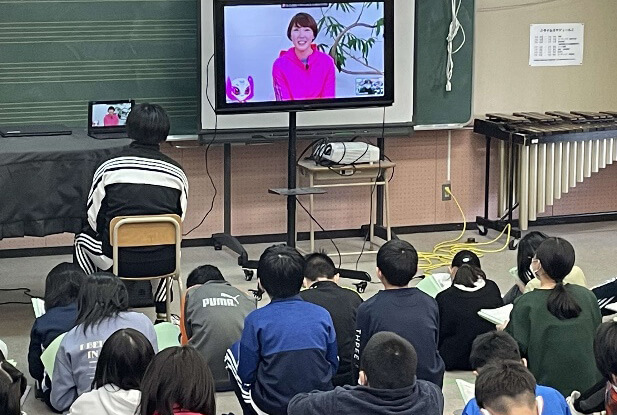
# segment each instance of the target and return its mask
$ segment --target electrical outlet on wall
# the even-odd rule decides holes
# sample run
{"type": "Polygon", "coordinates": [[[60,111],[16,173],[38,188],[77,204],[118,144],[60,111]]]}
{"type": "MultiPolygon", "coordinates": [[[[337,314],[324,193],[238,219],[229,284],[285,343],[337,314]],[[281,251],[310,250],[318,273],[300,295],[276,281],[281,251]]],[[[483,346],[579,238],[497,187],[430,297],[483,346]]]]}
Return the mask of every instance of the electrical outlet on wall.
{"type": "Polygon", "coordinates": [[[444,183],[442,186],[442,201],[447,201],[451,200],[451,193],[450,195],[451,189],[451,184],[449,183],[444,183]]]}

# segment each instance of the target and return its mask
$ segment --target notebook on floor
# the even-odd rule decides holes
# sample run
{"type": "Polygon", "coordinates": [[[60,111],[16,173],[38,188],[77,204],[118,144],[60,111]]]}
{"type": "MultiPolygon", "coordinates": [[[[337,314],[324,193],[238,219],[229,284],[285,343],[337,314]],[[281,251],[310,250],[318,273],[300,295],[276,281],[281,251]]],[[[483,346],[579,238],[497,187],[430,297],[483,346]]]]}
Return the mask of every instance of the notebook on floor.
{"type": "Polygon", "coordinates": [[[127,118],[135,103],[134,100],[111,100],[109,101],[90,101],[88,107],[88,135],[96,139],[107,139],[128,138],[126,123],[127,118]]]}

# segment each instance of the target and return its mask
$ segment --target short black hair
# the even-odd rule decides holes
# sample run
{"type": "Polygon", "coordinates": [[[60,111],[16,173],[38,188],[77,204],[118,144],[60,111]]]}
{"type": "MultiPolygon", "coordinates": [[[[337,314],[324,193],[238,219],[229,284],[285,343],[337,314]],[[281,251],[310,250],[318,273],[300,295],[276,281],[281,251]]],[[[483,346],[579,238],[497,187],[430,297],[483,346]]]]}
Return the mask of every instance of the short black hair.
{"type": "Polygon", "coordinates": [[[481,268],[479,257],[473,252],[469,250],[462,250],[457,252],[454,256],[452,260],[451,267],[460,267],[465,264],[471,265],[476,267],[481,268]]]}
{"type": "Polygon", "coordinates": [[[27,381],[22,372],[6,361],[4,360],[0,362],[0,413],[4,415],[21,415],[21,405],[20,400],[27,386],[27,381]]]}
{"type": "Polygon", "coordinates": [[[210,265],[203,265],[194,269],[189,275],[187,279],[187,288],[200,284],[203,284],[209,281],[216,280],[225,281],[225,279],[220,271],[216,266],[210,265]]]}
{"type": "Polygon", "coordinates": [[[417,366],[417,355],[413,346],[406,340],[400,336],[392,332],[385,331],[374,334],[367,343],[362,353],[360,364],[360,370],[364,371],[368,379],[368,383],[371,388],[384,389],[398,389],[410,386],[415,383],[417,366]]]}
{"type": "Polygon", "coordinates": [[[489,408],[500,413],[508,413],[513,406],[519,407],[524,406],[531,408],[535,403],[535,394],[536,382],[534,377],[528,369],[519,362],[511,361],[500,361],[502,362],[492,363],[484,367],[479,373],[475,383],[475,396],[479,407],[485,409],[489,408]]]}
{"type": "Polygon", "coordinates": [[[117,316],[120,312],[128,310],[129,302],[127,289],[124,283],[117,277],[113,274],[108,272],[96,272],[86,277],[83,282],[78,295],[78,316],[76,322],[76,326],[81,324],[85,333],[88,327],[96,324],[106,317],[117,316]]]}
{"type": "Polygon", "coordinates": [[[139,389],[146,368],[155,355],[153,347],[149,340],[140,332],[131,328],[125,328],[117,331],[110,336],[104,343],[99,356],[94,377],[92,384],[92,389],[97,389],[105,385],[112,384],[123,390],[139,389]]]}
{"type": "Polygon", "coordinates": [[[263,288],[271,298],[285,298],[293,296],[299,293],[303,282],[304,260],[302,256],[295,248],[283,245],[275,245],[266,249],[262,254],[259,260],[257,270],[257,276],[263,288]]]}
{"type": "Polygon", "coordinates": [[[78,265],[72,263],[64,262],[55,266],[47,275],[45,283],[45,293],[44,297],[46,310],[56,307],[68,305],[76,301],[82,282],[86,275],[78,265]]]}
{"type": "Polygon", "coordinates": [[[170,121],[168,115],[162,107],[156,104],[144,103],[133,106],[127,118],[126,124],[129,137],[139,143],[154,145],[165,141],[168,136],[170,128],[170,121]]]}
{"type": "Polygon", "coordinates": [[[418,255],[414,247],[407,241],[397,239],[393,239],[381,246],[377,254],[377,266],[389,284],[400,287],[405,286],[409,283],[417,271],[418,259],[418,255]]]}
{"type": "Polygon", "coordinates": [[[521,356],[518,344],[514,338],[504,331],[492,331],[480,335],[475,338],[472,344],[470,355],[470,365],[472,369],[479,370],[488,364],[505,360],[509,360],[521,362],[521,356]]]}
{"type": "Polygon", "coordinates": [[[140,408],[140,415],[174,415],[174,407],[178,407],[184,410],[204,414],[216,414],[215,393],[214,380],[205,358],[191,346],[169,347],[157,354],[147,368],[142,381],[141,390],[142,394],[140,408]]]}
{"type": "Polygon", "coordinates": [[[594,352],[596,365],[601,374],[609,381],[612,383],[612,375],[617,375],[617,322],[613,321],[601,323],[597,330],[594,341],[594,352]]]}
{"type": "Polygon", "coordinates": [[[336,268],[332,259],[326,254],[322,252],[316,252],[305,256],[304,277],[312,282],[320,278],[325,278],[332,279],[336,273],[336,268]]]}
{"type": "Polygon", "coordinates": [[[111,106],[109,106],[108,109],[108,111],[111,110],[115,111],[115,107],[111,106]]]}

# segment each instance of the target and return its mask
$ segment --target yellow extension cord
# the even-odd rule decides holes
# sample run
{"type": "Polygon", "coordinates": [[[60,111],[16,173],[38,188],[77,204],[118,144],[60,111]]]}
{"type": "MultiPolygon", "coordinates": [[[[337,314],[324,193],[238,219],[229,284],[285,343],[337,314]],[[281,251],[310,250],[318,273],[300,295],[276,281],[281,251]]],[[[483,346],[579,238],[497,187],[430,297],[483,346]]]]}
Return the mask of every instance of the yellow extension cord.
{"type": "Polygon", "coordinates": [[[467,223],[464,212],[455,196],[451,193],[450,189],[445,189],[447,193],[451,195],[459,210],[463,219],[463,227],[458,237],[454,239],[441,242],[435,245],[432,252],[418,252],[419,262],[418,267],[427,273],[438,268],[450,266],[454,255],[461,250],[465,249],[473,252],[480,257],[487,253],[495,253],[505,250],[508,246],[510,239],[511,224],[507,225],[496,238],[490,241],[476,243],[458,242],[465,234],[467,223]],[[490,249],[480,248],[485,246],[490,245],[498,241],[506,231],[507,229],[507,238],[505,244],[497,249],[490,249]]]}

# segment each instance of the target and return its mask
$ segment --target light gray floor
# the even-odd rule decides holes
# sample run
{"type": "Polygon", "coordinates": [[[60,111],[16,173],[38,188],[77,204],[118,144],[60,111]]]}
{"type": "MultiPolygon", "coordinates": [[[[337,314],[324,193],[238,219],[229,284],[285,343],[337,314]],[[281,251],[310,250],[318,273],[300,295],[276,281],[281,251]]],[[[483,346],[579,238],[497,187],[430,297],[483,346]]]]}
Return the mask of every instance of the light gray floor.
{"type": "MultiPolygon", "coordinates": [[[[616,275],[617,259],[615,248],[617,244],[617,221],[603,223],[549,226],[536,228],[550,235],[561,236],[569,240],[575,247],[577,256],[576,262],[584,271],[590,286],[596,285],[616,275]]],[[[72,260],[69,256],[49,256],[43,257],[0,259],[0,288],[29,287],[34,295],[43,295],[45,274],[59,262],[72,260]]],[[[34,318],[31,307],[27,305],[0,305],[0,338],[6,342],[9,348],[9,357],[16,360],[19,369],[27,373],[26,355],[29,339],[29,332],[34,318]]],[[[247,290],[256,286],[255,280],[248,282],[244,280],[244,274],[237,264],[235,255],[228,250],[216,251],[210,247],[183,249],[182,266],[184,279],[194,267],[208,263],[218,266],[229,281],[241,289],[247,290]]],[[[516,251],[505,250],[485,254],[481,259],[482,265],[488,277],[496,281],[503,293],[512,286],[512,280],[508,271],[516,263],[516,251]]],[[[453,372],[446,374],[444,389],[445,403],[445,414],[451,414],[464,406],[454,382],[454,378],[474,379],[470,372],[453,372]]],[[[460,232],[440,232],[436,233],[413,234],[400,236],[412,243],[419,251],[430,252],[437,243],[457,237],[460,232]]],[[[217,394],[217,413],[242,413],[232,393],[217,394]]],[[[42,403],[36,400],[31,392],[27,399],[24,410],[30,415],[50,414],[42,403]]],[[[375,254],[364,254],[359,261],[358,269],[367,271],[374,277],[375,263],[375,254]]],[[[353,238],[336,241],[342,251],[359,250],[362,240],[353,238]]],[[[490,241],[497,236],[492,230],[486,237],[481,237],[474,231],[467,231],[461,241],[473,236],[478,243],[490,241]]],[[[251,259],[256,259],[268,244],[254,244],[246,247],[251,259]]],[[[362,297],[367,299],[380,289],[379,283],[371,283],[362,297]]],[[[343,257],[343,267],[355,268],[356,257],[343,257]]],[[[15,300],[25,300],[13,294],[0,293],[0,301],[15,300]]],[[[497,250],[505,244],[503,238],[483,249],[497,250]]],[[[318,241],[318,246],[335,253],[330,241],[318,241]]],[[[178,301],[172,305],[174,312],[178,313],[178,301]]],[[[142,310],[152,317],[152,310],[142,310]]],[[[351,286],[350,281],[343,280],[343,284],[351,286]]],[[[260,307],[268,302],[264,298],[260,307]]]]}

